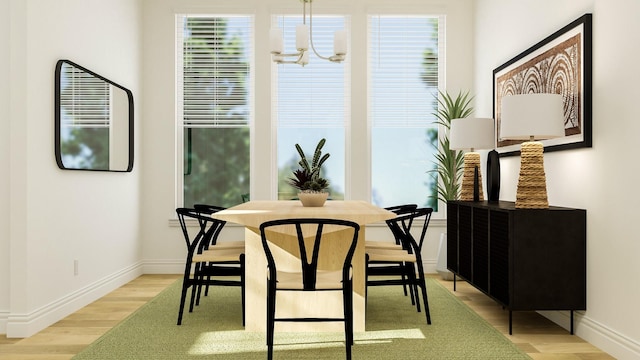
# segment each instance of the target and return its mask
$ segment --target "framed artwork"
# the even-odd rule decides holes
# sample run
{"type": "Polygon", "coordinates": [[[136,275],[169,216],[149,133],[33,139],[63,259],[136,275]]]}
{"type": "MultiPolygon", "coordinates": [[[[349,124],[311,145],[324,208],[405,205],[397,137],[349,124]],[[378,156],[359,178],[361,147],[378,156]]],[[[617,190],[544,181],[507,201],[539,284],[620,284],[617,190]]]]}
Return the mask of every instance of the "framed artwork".
{"type": "Polygon", "coordinates": [[[521,141],[515,140],[500,140],[500,120],[501,99],[506,96],[528,93],[554,93],[563,95],[565,120],[565,136],[542,141],[545,147],[545,152],[592,146],[592,14],[586,14],[574,21],[518,55],[493,71],[493,96],[494,118],[496,122],[497,139],[496,150],[503,156],[518,155],[521,141]]]}

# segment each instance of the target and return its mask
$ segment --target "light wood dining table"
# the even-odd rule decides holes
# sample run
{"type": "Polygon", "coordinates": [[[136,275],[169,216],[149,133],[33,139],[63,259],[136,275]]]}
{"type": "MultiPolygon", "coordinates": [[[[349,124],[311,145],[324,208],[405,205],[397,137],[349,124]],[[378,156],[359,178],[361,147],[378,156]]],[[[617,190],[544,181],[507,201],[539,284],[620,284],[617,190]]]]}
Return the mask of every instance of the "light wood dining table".
{"type": "MultiPolygon", "coordinates": [[[[267,262],[261,242],[259,226],[265,221],[294,218],[332,218],[352,221],[361,225],[358,241],[353,260],[353,285],[354,331],[365,331],[365,325],[365,225],[393,218],[396,214],[363,201],[349,201],[329,200],[321,207],[303,207],[300,201],[251,201],[214,213],[212,217],[229,222],[245,225],[245,289],[246,301],[245,310],[246,318],[245,331],[266,331],[266,288],[267,262]]],[[[318,315],[327,316],[342,316],[342,298],[340,292],[282,292],[278,294],[276,309],[277,316],[290,316],[305,317],[318,315]]],[[[291,234],[277,234],[269,240],[278,245],[278,251],[274,252],[276,262],[299,268],[300,260],[291,234]]],[[[292,323],[276,323],[276,331],[343,331],[343,324],[339,322],[317,323],[292,323]]],[[[328,234],[327,245],[323,245],[321,251],[333,251],[346,243],[340,234],[328,234]]],[[[318,266],[328,268],[336,264],[322,263],[318,266]]]]}

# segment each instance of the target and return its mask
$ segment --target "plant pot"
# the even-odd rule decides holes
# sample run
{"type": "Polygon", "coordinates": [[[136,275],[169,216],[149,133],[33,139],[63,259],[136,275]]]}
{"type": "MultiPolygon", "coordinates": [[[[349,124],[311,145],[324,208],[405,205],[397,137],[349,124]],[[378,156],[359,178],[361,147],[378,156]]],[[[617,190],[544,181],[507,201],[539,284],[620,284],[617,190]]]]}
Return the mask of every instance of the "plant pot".
{"type": "Polygon", "coordinates": [[[441,233],[437,261],[436,270],[440,275],[443,280],[449,280],[447,281],[453,280],[453,274],[447,268],[447,233],[441,233]]]}
{"type": "Polygon", "coordinates": [[[298,196],[304,207],[322,207],[324,204],[328,196],[328,192],[299,192],[298,196]]]}

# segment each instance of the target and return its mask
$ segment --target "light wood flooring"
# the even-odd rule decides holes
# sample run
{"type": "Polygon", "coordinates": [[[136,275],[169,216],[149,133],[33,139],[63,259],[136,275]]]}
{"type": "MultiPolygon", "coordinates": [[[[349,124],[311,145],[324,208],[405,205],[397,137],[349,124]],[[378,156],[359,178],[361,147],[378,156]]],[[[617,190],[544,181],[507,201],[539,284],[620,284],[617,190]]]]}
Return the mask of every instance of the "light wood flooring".
{"type": "MultiPolygon", "coordinates": [[[[23,339],[9,339],[4,335],[0,335],[0,360],[39,360],[43,359],[52,360],[69,359],[156,295],[179,277],[178,275],[143,275],[93,303],[83,308],[31,337],[23,339]]],[[[535,312],[514,312],[513,335],[508,336],[508,312],[468,284],[458,280],[456,295],[464,302],[535,360],[559,360],[580,359],[597,360],[614,358],[576,336],[570,334],[565,330],[535,312]]],[[[453,282],[439,280],[445,287],[452,291],[453,282]]]]}

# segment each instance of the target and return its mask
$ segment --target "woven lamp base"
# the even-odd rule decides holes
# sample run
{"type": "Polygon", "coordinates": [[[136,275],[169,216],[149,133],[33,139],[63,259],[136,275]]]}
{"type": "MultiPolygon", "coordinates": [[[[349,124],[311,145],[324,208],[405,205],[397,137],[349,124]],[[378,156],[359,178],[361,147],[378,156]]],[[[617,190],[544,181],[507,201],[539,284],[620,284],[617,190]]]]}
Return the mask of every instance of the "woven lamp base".
{"type": "Polygon", "coordinates": [[[478,167],[478,180],[479,200],[482,201],[484,200],[482,185],[482,181],[480,161],[480,154],[475,152],[467,152],[464,156],[464,166],[460,198],[463,201],[474,201],[474,178],[475,168],[478,167]]]}
{"type": "Polygon", "coordinates": [[[543,146],[542,142],[530,141],[521,144],[521,162],[516,197],[515,207],[527,209],[544,209],[549,208],[546,187],[546,176],[544,171],[543,146]]]}

